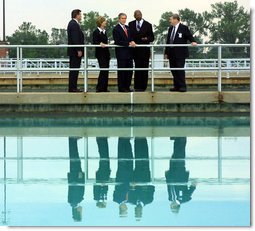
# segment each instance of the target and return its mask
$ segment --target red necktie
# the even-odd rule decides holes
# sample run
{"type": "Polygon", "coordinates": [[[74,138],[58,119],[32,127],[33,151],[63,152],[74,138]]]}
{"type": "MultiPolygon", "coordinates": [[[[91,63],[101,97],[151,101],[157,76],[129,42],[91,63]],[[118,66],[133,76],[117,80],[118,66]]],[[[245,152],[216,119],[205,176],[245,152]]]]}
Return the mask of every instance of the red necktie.
{"type": "Polygon", "coordinates": [[[128,32],[125,26],[123,28],[126,35],[128,38],[128,32]]]}

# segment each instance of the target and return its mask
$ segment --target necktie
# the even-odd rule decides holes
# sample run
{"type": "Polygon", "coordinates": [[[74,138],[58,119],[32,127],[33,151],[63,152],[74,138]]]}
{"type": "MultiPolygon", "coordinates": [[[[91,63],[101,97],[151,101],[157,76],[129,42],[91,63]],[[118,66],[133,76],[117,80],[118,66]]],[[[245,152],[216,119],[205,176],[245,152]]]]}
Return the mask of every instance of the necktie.
{"type": "Polygon", "coordinates": [[[137,21],[137,31],[139,32],[141,28],[140,23],[140,21],[137,21]]]}
{"type": "Polygon", "coordinates": [[[172,32],[170,38],[170,44],[173,44],[175,33],[175,27],[173,27],[172,32]]]}
{"type": "Polygon", "coordinates": [[[123,29],[127,37],[128,37],[128,32],[126,27],[124,25],[123,29]]]}

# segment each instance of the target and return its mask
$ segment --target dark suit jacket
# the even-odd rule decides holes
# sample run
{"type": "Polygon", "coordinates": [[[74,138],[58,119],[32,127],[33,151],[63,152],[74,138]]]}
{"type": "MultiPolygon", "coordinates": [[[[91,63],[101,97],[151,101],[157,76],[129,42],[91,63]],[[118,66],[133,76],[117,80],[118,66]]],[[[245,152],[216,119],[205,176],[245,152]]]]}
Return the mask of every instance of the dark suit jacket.
{"type": "MultiPolygon", "coordinates": [[[[100,33],[100,32],[98,28],[95,31],[94,29],[93,36],[93,44],[100,44],[101,42],[105,44],[109,43],[108,42],[108,38],[106,32],[104,33],[106,34],[100,33]]],[[[97,59],[101,57],[104,58],[110,59],[110,55],[109,48],[107,47],[104,48],[100,47],[96,47],[95,52],[95,56],[97,59]]]]}
{"type": "MultiPolygon", "coordinates": [[[[192,42],[196,42],[188,27],[180,23],[177,31],[176,32],[173,44],[187,44],[188,41],[192,42]]],[[[188,47],[166,47],[165,51],[165,55],[166,53],[170,59],[175,58],[182,58],[184,59],[190,56],[189,55],[188,47]]],[[[168,32],[166,44],[170,44],[170,37],[172,32],[173,26],[170,26],[168,32]]]]}
{"type": "Polygon", "coordinates": [[[184,203],[189,201],[193,198],[191,197],[196,188],[194,185],[188,186],[189,172],[184,169],[183,170],[179,169],[181,170],[172,171],[170,170],[165,173],[167,183],[168,183],[167,187],[168,191],[168,197],[169,201],[173,201],[175,199],[173,196],[173,191],[175,192],[176,198],[177,199],[178,199],[180,203],[184,203]]]}
{"type": "MultiPolygon", "coordinates": [[[[69,22],[67,29],[68,39],[68,45],[84,45],[84,36],[83,32],[82,32],[79,24],[73,19],[69,22]]],[[[80,51],[84,52],[84,48],[82,47],[68,47],[68,48],[67,52],[68,56],[77,56],[77,52],[80,51]]]]}
{"type": "Polygon", "coordinates": [[[129,47],[129,43],[133,40],[131,35],[130,30],[128,26],[126,26],[128,33],[128,38],[126,35],[123,29],[120,25],[121,24],[118,24],[114,27],[113,32],[113,37],[115,44],[115,45],[119,45],[124,47],[116,47],[115,51],[117,60],[118,59],[132,59],[133,55],[132,54],[132,49],[133,48],[129,47]]]}
{"type": "MultiPolygon", "coordinates": [[[[131,34],[133,39],[136,44],[149,44],[154,41],[154,36],[152,28],[152,25],[148,22],[144,20],[139,32],[137,31],[136,24],[136,20],[129,22],[129,26],[131,34]],[[141,39],[145,37],[149,38],[148,39],[147,41],[144,41],[141,39]]],[[[150,56],[150,48],[142,47],[138,48],[138,47],[134,49],[135,55],[138,55],[142,57],[146,57],[149,58],[150,56]]]]}

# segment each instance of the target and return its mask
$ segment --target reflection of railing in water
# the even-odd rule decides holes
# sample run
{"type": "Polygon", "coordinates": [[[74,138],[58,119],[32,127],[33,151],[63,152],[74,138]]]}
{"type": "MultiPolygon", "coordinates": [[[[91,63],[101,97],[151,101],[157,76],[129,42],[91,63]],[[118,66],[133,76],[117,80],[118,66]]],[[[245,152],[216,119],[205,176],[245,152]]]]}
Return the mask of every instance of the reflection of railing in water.
{"type": "MultiPolygon", "coordinates": [[[[250,158],[246,156],[230,156],[224,157],[222,154],[222,137],[218,137],[218,152],[217,156],[213,157],[196,156],[192,157],[187,157],[184,159],[174,159],[170,157],[159,157],[155,156],[155,147],[154,138],[151,139],[151,155],[146,160],[151,161],[150,162],[152,178],[152,182],[155,183],[164,182],[159,180],[159,179],[155,177],[155,171],[154,162],[157,160],[165,160],[169,161],[170,159],[174,161],[176,160],[180,161],[183,160],[190,161],[195,160],[204,161],[208,160],[212,161],[217,160],[218,170],[218,179],[212,179],[211,183],[215,182],[222,183],[226,182],[232,178],[224,178],[222,175],[222,161],[239,160],[250,161],[250,158]]],[[[9,157],[5,156],[4,158],[0,158],[2,160],[6,163],[7,160],[13,161],[17,161],[17,178],[14,182],[22,183],[26,182],[23,176],[23,165],[24,161],[30,160],[41,161],[54,161],[58,160],[62,161],[71,160],[67,157],[24,157],[23,152],[23,137],[18,137],[17,142],[17,157],[9,157]]],[[[87,180],[89,180],[88,175],[89,161],[94,160],[105,160],[98,157],[89,157],[88,150],[88,137],[84,137],[84,156],[79,159],[84,161],[84,168],[86,171],[85,176],[87,180]]],[[[114,161],[121,160],[125,161],[125,158],[109,157],[109,159],[114,161]]],[[[206,181],[209,179],[198,179],[198,181],[205,183],[211,181],[206,181]]],[[[11,182],[6,179],[6,175],[4,175],[4,183],[11,182]]],[[[232,183],[236,182],[242,182],[236,178],[234,178],[232,183]]],[[[245,179],[246,184],[250,180],[245,179]]],[[[145,160],[141,158],[140,160],[145,160]]],[[[94,183],[94,181],[90,181],[94,183]]]]}
{"type": "MultiPolygon", "coordinates": [[[[169,157],[164,156],[159,157],[155,156],[155,142],[154,138],[151,138],[151,150],[149,158],[145,159],[141,158],[138,160],[148,160],[151,165],[151,181],[146,183],[137,183],[137,185],[147,185],[164,186],[171,185],[171,183],[167,183],[165,178],[161,177],[154,177],[154,164],[155,160],[164,160],[169,161],[170,159],[174,161],[184,161],[182,160],[188,161],[197,160],[201,161],[206,160],[211,160],[218,164],[218,178],[207,177],[209,178],[189,178],[189,182],[195,182],[199,185],[243,185],[248,186],[250,183],[250,179],[247,177],[240,178],[232,177],[222,177],[222,161],[241,160],[246,162],[248,167],[250,158],[246,156],[222,156],[222,137],[218,137],[218,155],[211,157],[196,156],[192,157],[187,157],[184,159],[176,159],[169,157]]],[[[79,161],[76,159],[71,159],[67,157],[28,157],[24,156],[23,149],[23,137],[17,137],[17,157],[10,157],[6,156],[6,137],[4,137],[4,154],[5,152],[4,158],[0,158],[2,160],[6,163],[6,161],[17,161],[17,177],[6,178],[6,174],[4,175],[4,179],[0,181],[0,184],[5,184],[5,205],[3,213],[3,219],[2,224],[7,225],[8,223],[8,211],[6,206],[7,202],[6,193],[6,186],[11,185],[19,184],[34,185],[49,185],[56,186],[61,185],[84,186],[84,184],[69,184],[67,178],[34,178],[28,177],[24,178],[23,173],[23,167],[24,161],[31,160],[39,161],[62,160],[67,161],[72,160],[79,161]]],[[[79,159],[84,161],[84,169],[88,170],[90,165],[89,161],[94,160],[105,160],[104,158],[94,157],[89,156],[88,149],[89,146],[88,137],[84,137],[84,155],[79,158],[79,159]]],[[[85,173],[86,178],[85,185],[96,185],[98,184],[95,179],[88,177],[88,172],[85,173]]],[[[104,182],[104,185],[108,185],[112,187],[120,183],[115,181],[115,178],[110,178],[108,182],[104,182]]],[[[131,160],[125,158],[109,157],[109,160],[115,161],[120,160],[131,160]]],[[[187,185],[181,182],[179,183],[177,182],[173,185],[187,185]]],[[[6,173],[6,167],[5,170],[6,173]]]]}

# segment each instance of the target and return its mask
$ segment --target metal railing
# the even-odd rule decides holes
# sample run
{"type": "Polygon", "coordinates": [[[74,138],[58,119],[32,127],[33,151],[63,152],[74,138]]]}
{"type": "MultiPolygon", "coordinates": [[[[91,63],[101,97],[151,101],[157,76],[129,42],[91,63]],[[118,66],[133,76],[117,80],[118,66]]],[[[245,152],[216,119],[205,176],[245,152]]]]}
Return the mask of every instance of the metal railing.
{"type": "MultiPolygon", "coordinates": [[[[83,73],[84,81],[84,92],[88,92],[88,73],[94,71],[107,70],[111,71],[126,70],[147,70],[150,72],[151,80],[151,91],[154,92],[155,90],[155,72],[160,72],[165,71],[169,72],[171,70],[201,71],[217,71],[218,75],[217,88],[218,92],[222,92],[222,72],[225,71],[236,70],[234,71],[246,70],[250,70],[250,66],[239,66],[235,67],[231,66],[225,64],[222,58],[222,47],[245,47],[249,48],[251,44],[199,44],[195,47],[199,48],[203,47],[212,48],[217,48],[218,57],[217,62],[217,66],[212,67],[208,66],[204,67],[191,67],[177,68],[155,67],[155,48],[174,47],[191,47],[191,44],[159,44],[161,45],[152,44],[150,45],[137,45],[137,47],[150,47],[151,51],[151,64],[149,68],[99,68],[89,67],[88,58],[86,55],[82,62],[84,64],[79,68],[70,68],[58,66],[58,67],[55,66],[50,68],[41,66],[33,68],[29,67],[23,67],[22,63],[24,62],[23,53],[24,49],[39,48],[37,49],[50,48],[58,48],[77,47],[81,47],[81,45],[0,45],[0,48],[15,48],[17,53],[16,66],[9,68],[1,68],[1,72],[11,72],[15,71],[17,80],[17,93],[22,92],[23,85],[22,81],[22,77],[23,73],[30,72],[52,72],[53,70],[57,72],[61,72],[73,70],[78,70],[83,73]]],[[[87,53],[88,48],[100,47],[100,45],[83,45],[84,54],[88,54],[87,53]]],[[[107,47],[113,48],[118,47],[115,45],[107,45],[107,47]]]]}

